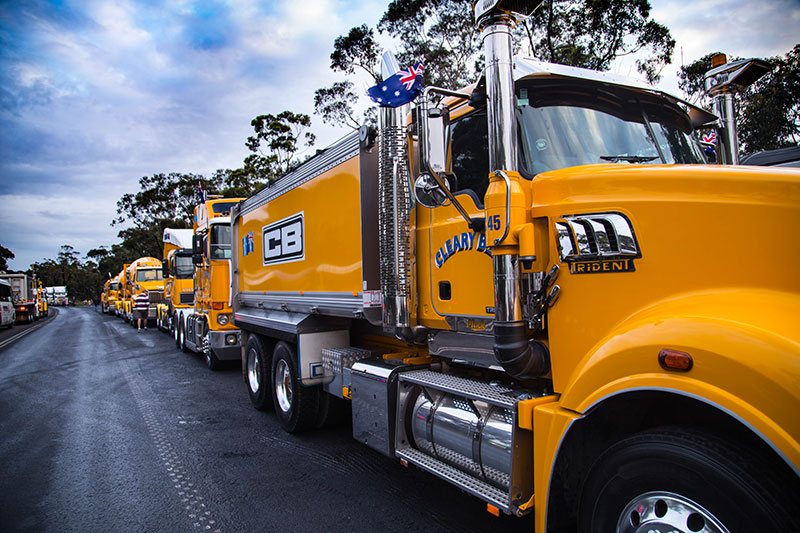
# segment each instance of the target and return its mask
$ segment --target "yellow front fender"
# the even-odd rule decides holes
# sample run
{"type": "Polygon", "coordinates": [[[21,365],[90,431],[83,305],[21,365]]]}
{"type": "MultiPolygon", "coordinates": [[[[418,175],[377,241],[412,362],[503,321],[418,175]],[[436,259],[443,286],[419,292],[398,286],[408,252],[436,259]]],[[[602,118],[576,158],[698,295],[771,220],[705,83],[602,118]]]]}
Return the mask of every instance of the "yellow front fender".
{"type": "Polygon", "coordinates": [[[562,391],[560,406],[583,414],[605,399],[627,391],[647,389],[669,391],[693,397],[724,410],[755,431],[798,470],[800,463],[800,321],[800,295],[762,290],[727,290],[681,295],[641,311],[622,323],[581,360],[562,391]],[[672,349],[691,354],[694,366],[687,372],[665,370],[659,365],[658,354],[663,349],[672,349]]]}

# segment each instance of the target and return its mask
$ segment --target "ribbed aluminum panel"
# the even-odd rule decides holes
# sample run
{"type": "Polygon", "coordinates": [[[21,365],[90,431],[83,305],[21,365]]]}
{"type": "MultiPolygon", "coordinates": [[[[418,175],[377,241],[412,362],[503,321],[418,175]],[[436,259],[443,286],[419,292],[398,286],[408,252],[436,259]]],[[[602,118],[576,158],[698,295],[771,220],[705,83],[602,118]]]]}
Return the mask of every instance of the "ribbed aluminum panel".
{"type": "Polygon", "coordinates": [[[445,463],[412,448],[407,448],[396,452],[397,456],[457,486],[466,492],[483,500],[506,512],[511,513],[508,494],[487,483],[477,479],[445,463]]]}
{"type": "Polygon", "coordinates": [[[326,293],[318,292],[314,293],[308,292],[304,294],[288,292],[260,292],[249,291],[238,294],[240,304],[244,307],[253,307],[299,313],[322,314],[351,318],[363,312],[363,296],[358,292],[355,296],[351,293],[326,293]]]}
{"type": "Polygon", "coordinates": [[[358,149],[359,145],[358,132],[354,132],[326,149],[322,153],[315,156],[288,174],[239,204],[239,216],[244,215],[255,209],[301,185],[332,168],[349,159],[358,155],[358,149]]]}
{"type": "Polygon", "coordinates": [[[422,370],[400,374],[400,380],[443,391],[455,393],[470,399],[484,401],[491,404],[508,409],[514,409],[518,400],[509,394],[513,391],[503,386],[486,384],[482,382],[427,370],[422,370]]]}

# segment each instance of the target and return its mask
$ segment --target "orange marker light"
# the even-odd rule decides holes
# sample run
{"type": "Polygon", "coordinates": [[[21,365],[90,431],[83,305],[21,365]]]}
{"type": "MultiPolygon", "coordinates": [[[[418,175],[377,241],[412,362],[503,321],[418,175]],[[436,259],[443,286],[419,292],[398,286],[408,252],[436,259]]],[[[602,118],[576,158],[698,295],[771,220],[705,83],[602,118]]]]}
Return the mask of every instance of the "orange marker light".
{"type": "Polygon", "coordinates": [[[499,508],[496,507],[490,504],[487,504],[487,512],[497,517],[499,517],[500,513],[499,508]]]}
{"type": "Polygon", "coordinates": [[[718,53],[711,57],[712,68],[715,68],[719,66],[723,65],[727,63],[727,59],[726,55],[722,53],[718,53]]]}
{"type": "Polygon", "coordinates": [[[224,307],[224,303],[222,302],[213,302],[212,305],[212,309],[217,310],[222,310],[224,307]]]}
{"type": "Polygon", "coordinates": [[[693,366],[693,360],[691,356],[686,353],[668,349],[664,349],[660,351],[658,358],[660,366],[666,370],[688,372],[693,366]]]}

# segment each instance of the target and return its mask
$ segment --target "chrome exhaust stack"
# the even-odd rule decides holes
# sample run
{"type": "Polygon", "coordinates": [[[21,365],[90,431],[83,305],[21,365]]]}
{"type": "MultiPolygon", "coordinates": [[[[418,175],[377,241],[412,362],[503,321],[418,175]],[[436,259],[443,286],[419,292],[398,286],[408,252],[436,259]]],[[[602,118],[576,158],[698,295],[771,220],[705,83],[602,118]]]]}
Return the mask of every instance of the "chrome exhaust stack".
{"type": "Polygon", "coordinates": [[[490,215],[490,202],[487,198],[487,221],[492,221],[489,227],[503,228],[502,235],[492,241],[487,231],[487,241],[492,251],[495,295],[494,350],[496,359],[509,375],[522,379],[537,377],[550,371],[549,353],[545,345],[537,341],[529,341],[526,332],[526,323],[523,318],[520,287],[519,244],[514,236],[510,235],[511,225],[512,180],[519,180],[517,156],[517,132],[513,68],[511,28],[516,22],[518,14],[529,16],[542,1],[527,2],[495,0],[479,0],[474,6],[476,21],[482,34],[486,66],[484,71],[487,95],[489,162],[495,181],[502,177],[505,188],[504,201],[491,202],[495,206],[491,209],[501,214],[490,215]],[[495,227],[493,216],[498,219],[495,227]]]}
{"type": "Polygon", "coordinates": [[[736,121],[735,94],[744,90],[771,70],[771,66],[763,60],[755,59],[740,60],[728,63],[725,54],[716,54],[712,59],[712,69],[706,73],[704,79],[706,91],[713,101],[714,111],[718,117],[717,132],[717,150],[719,155],[718,162],[722,164],[739,165],[739,148],[736,121]]]}

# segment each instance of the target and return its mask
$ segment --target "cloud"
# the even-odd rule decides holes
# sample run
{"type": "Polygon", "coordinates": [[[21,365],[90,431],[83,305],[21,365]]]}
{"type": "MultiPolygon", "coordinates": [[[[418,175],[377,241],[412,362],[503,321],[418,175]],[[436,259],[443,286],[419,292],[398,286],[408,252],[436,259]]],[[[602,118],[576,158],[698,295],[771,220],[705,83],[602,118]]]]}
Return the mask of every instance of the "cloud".
{"type": "MultiPolygon", "coordinates": [[[[387,6],[387,0],[229,0],[59,0],[30,0],[0,4],[0,202],[12,208],[0,218],[0,236],[15,253],[14,268],[26,268],[33,261],[55,256],[61,244],[69,244],[84,252],[99,245],[115,243],[118,228],[110,228],[116,201],[124,192],[136,192],[140,176],[163,172],[211,173],[218,168],[236,168],[248,153],[244,145],[253,116],[287,110],[311,114],[320,149],[347,132],[323,124],[313,113],[313,91],[345,78],[329,69],[333,40],[363,22],[374,26],[387,6]]],[[[654,18],[670,27],[687,62],[719,47],[734,55],[770,55],[786,53],[799,33],[800,14],[797,0],[743,1],[699,0],[689,9],[679,0],[652,0],[654,18]]],[[[366,89],[366,80],[355,79],[357,90],[366,89]]],[[[664,73],[668,85],[678,67],[664,73]]],[[[627,73],[624,63],[617,72],[627,73]]]]}

